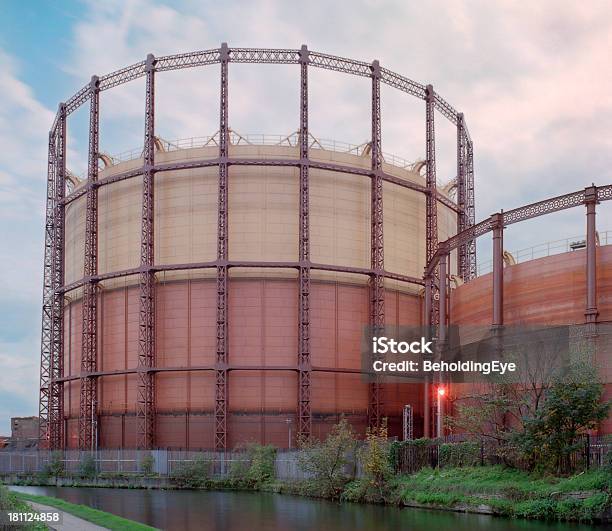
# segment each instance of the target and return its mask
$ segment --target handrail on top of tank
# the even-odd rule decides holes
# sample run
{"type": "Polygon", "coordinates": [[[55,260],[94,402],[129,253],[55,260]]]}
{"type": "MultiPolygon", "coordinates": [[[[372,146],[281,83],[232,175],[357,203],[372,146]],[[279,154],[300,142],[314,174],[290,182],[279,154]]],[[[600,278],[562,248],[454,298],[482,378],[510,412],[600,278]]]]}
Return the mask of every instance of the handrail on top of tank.
{"type": "MultiPolygon", "coordinates": [[[[229,48],[229,62],[256,64],[300,64],[300,49],[248,48],[229,48]]],[[[159,72],[211,65],[221,63],[221,48],[163,56],[155,58],[154,71],[159,72]]],[[[314,67],[351,74],[361,77],[372,77],[372,64],[366,62],[308,50],[308,63],[314,67]]],[[[142,61],[99,77],[99,90],[104,91],[139,78],[146,74],[146,61],[142,61]]],[[[426,86],[385,68],[380,68],[380,79],[382,83],[423,100],[426,98],[426,86]]],[[[67,117],[90,98],[90,83],[80,89],[65,102],[67,117]]],[[[458,125],[459,112],[434,91],[434,107],[453,124],[458,125]]],[[[51,133],[55,132],[60,115],[59,109],[51,126],[51,133]]],[[[464,128],[468,142],[472,141],[464,121],[464,128]]]]}
{"type": "MultiPolygon", "coordinates": [[[[501,211],[504,227],[510,225],[551,213],[573,208],[580,205],[586,204],[588,197],[587,192],[595,188],[597,202],[612,200],[612,184],[600,186],[592,186],[566,194],[561,195],[518,207],[508,211],[501,211]]],[[[493,220],[489,217],[440,243],[437,251],[425,268],[425,276],[431,276],[441,257],[469,241],[477,238],[493,230],[493,220]]]]}

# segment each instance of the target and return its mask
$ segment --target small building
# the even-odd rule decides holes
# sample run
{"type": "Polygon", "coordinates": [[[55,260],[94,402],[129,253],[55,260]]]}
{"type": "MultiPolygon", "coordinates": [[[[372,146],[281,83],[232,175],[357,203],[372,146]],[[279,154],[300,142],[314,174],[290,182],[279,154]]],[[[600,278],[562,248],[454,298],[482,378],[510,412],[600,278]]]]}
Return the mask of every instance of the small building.
{"type": "Polygon", "coordinates": [[[10,445],[14,448],[29,448],[34,447],[37,445],[39,434],[39,418],[35,416],[31,416],[27,417],[15,417],[11,418],[11,432],[10,445]]]}

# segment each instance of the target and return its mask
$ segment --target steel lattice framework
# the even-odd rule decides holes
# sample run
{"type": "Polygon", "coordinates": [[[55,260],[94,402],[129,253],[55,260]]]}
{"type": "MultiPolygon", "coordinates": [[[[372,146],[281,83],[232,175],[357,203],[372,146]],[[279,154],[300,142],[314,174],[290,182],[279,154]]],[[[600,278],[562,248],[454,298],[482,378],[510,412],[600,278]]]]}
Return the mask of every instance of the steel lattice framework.
{"type": "Polygon", "coordinates": [[[154,373],[149,371],[155,364],[155,273],[151,268],[154,263],[154,148],[155,116],[154,107],[155,85],[155,59],[153,55],[148,55],[146,63],[145,131],[144,137],[142,203],[140,271],[139,293],[140,297],[139,318],[138,383],[136,412],[138,423],[138,448],[152,448],[155,438],[154,373]]]}
{"type": "Polygon", "coordinates": [[[99,137],[99,80],[98,76],[93,76],[90,85],[90,120],[89,133],[87,193],[86,202],[85,252],[84,269],[84,278],[88,279],[83,288],[82,311],[83,321],[82,338],[81,373],[79,427],[79,449],[95,449],[96,406],[97,402],[97,380],[89,375],[97,370],[98,292],[98,284],[95,278],[98,271],[98,188],[96,187],[98,175],[99,137]]]}
{"type": "Polygon", "coordinates": [[[298,276],[299,289],[298,336],[298,364],[299,368],[298,395],[299,416],[298,421],[298,437],[309,438],[311,433],[311,408],[310,393],[311,371],[310,342],[310,257],[309,186],[309,165],[308,161],[309,153],[308,102],[308,73],[309,53],[306,46],[302,46],[300,53],[300,117],[299,140],[300,162],[299,199],[299,260],[300,264],[298,276]]]}
{"type": "MultiPolygon", "coordinates": [[[[612,184],[599,187],[593,185],[581,190],[550,198],[510,210],[496,213],[477,224],[468,227],[445,241],[440,243],[436,252],[428,262],[425,273],[425,278],[430,278],[436,270],[443,268],[448,259],[450,251],[470,245],[477,238],[490,232],[493,236],[492,311],[491,324],[494,329],[504,326],[504,297],[503,231],[507,226],[552,213],[580,206],[586,206],[586,283],[585,322],[590,333],[596,333],[597,318],[599,313],[597,303],[597,261],[596,256],[597,238],[595,218],[596,214],[596,205],[601,202],[612,200],[612,184]]],[[[431,291],[426,284],[425,306],[430,308],[433,303],[431,291]]],[[[442,308],[447,302],[446,294],[441,297],[440,304],[442,308]]]]}
{"type": "MultiPolygon", "coordinates": [[[[161,271],[211,268],[216,270],[217,302],[216,365],[193,370],[215,370],[215,445],[219,450],[227,448],[228,373],[238,366],[230,364],[228,337],[228,290],[229,268],[236,267],[292,268],[298,272],[298,338],[296,366],[283,369],[298,373],[298,431],[300,436],[310,436],[312,421],[310,395],[311,372],[319,370],[311,365],[310,324],[310,275],[312,270],[336,271],[368,275],[370,283],[370,324],[377,328],[385,324],[384,283],[387,278],[429,287],[432,294],[440,288],[436,267],[430,268],[422,279],[384,269],[383,210],[383,182],[424,193],[427,206],[427,260],[432,265],[437,257],[437,210],[439,203],[457,213],[463,248],[459,258],[459,274],[467,281],[476,275],[474,209],[473,147],[464,117],[431,88],[381,67],[377,60],[371,63],[310,51],[304,46],[299,49],[232,48],[223,43],[220,48],[158,57],[148,56],[145,60],[92,80],[60,106],[49,135],[40,386],[40,435],[49,447],[58,448],[64,446],[63,384],[75,378],[63,376],[63,302],[65,293],[83,287],[83,345],[79,431],[79,444],[83,449],[93,444],[95,436],[97,378],[109,372],[97,371],[97,291],[100,281],[139,274],[140,302],[138,368],[123,371],[138,373],[137,411],[139,448],[155,447],[155,374],[161,370],[156,366],[155,345],[155,273],[161,271]],[[299,258],[297,262],[249,262],[228,260],[228,172],[231,165],[293,167],[299,170],[299,258]],[[229,63],[294,64],[300,66],[299,159],[232,158],[229,153],[228,108],[229,63]],[[211,262],[167,265],[154,263],[154,177],[157,172],[218,166],[219,203],[216,260],[211,262]],[[220,102],[219,149],[217,158],[160,163],[155,163],[155,73],[220,64],[220,102]],[[371,120],[372,128],[370,169],[310,159],[308,140],[308,70],[314,67],[372,79],[371,120]],[[371,181],[371,262],[369,268],[348,267],[310,262],[309,195],[309,168],[369,177],[371,181]],[[99,108],[100,93],[142,77],[146,78],[143,166],[98,180],[99,108]],[[97,269],[97,192],[100,187],[142,175],[141,261],[139,267],[99,275],[97,269]],[[384,172],[382,154],[381,83],[424,101],[426,106],[425,135],[427,162],[426,186],[384,172]],[[87,183],[66,196],[66,118],[90,100],[89,166],[87,183]],[[83,195],[87,196],[85,269],[83,279],[64,286],[64,214],[66,206],[83,195]],[[434,110],[457,126],[457,204],[436,188],[434,110]]],[[[380,386],[376,383],[370,387],[369,422],[376,427],[380,424],[381,399],[380,386]]],[[[437,305],[432,305],[432,316],[437,320],[437,305]]]]}

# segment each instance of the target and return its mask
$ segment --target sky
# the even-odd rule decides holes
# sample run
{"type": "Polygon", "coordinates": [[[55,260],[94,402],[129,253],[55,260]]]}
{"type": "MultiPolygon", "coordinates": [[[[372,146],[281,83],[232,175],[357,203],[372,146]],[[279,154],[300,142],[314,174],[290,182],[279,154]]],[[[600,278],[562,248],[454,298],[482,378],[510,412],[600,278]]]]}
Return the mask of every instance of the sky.
{"type": "MultiPolygon", "coordinates": [[[[37,414],[46,157],[48,131],[59,102],[66,100],[90,79],[144,59],[148,53],[163,55],[218,47],[222,41],[236,47],[300,47],[366,61],[379,60],[381,65],[422,83],[430,83],[454,107],[464,113],[474,142],[477,220],[496,212],[591,185],[612,183],[612,5],[609,1],[570,2],[561,0],[532,2],[447,0],[423,2],[369,0],[292,2],[269,0],[242,2],[123,0],[90,1],[6,0],[0,3],[0,271],[0,434],[9,434],[9,417],[37,414]]],[[[298,128],[298,70],[289,66],[230,65],[230,127],[241,133],[289,134],[298,128]]],[[[218,67],[166,73],[157,77],[157,133],[168,140],[214,134],[218,119],[218,67]]],[[[369,139],[369,81],[310,69],[310,130],[317,137],[359,144],[369,139]]],[[[102,94],[101,150],[113,154],[142,145],[144,82],[140,80],[102,94]]],[[[384,86],[382,92],[383,151],[411,160],[424,158],[424,104],[384,86]]],[[[511,251],[584,234],[584,211],[576,209],[507,228],[505,246],[511,251]]],[[[87,109],[83,108],[70,117],[68,124],[68,167],[77,174],[85,170],[87,109]]],[[[437,117],[439,182],[451,179],[455,170],[454,129],[437,117]]],[[[612,208],[605,203],[599,207],[598,230],[612,230],[612,208]]],[[[489,258],[490,240],[479,242],[481,260],[489,258]]]]}

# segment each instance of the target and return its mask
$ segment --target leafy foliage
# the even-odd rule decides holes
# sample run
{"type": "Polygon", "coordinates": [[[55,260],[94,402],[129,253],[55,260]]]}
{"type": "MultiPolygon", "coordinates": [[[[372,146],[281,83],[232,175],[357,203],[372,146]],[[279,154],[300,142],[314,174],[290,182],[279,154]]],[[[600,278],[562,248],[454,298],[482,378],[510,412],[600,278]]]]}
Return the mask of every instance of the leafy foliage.
{"type": "Polygon", "coordinates": [[[570,458],[572,453],[579,449],[583,443],[579,437],[587,431],[594,428],[607,417],[611,403],[601,401],[603,386],[597,379],[596,369],[584,363],[575,363],[563,374],[557,376],[546,394],[544,403],[535,416],[524,420],[524,431],[516,434],[514,439],[522,454],[527,458],[530,468],[540,467],[560,473],[567,473],[571,467],[570,458]]]}
{"type": "Polygon", "coordinates": [[[439,444],[439,466],[446,467],[454,467],[475,466],[481,464],[481,443],[470,441],[449,444],[439,444]]]}
{"type": "Polygon", "coordinates": [[[149,476],[154,474],[155,460],[153,456],[149,452],[142,457],[140,464],[140,469],[143,474],[149,476]]]}
{"type": "Polygon", "coordinates": [[[366,440],[364,446],[360,449],[359,454],[360,459],[365,475],[368,488],[365,494],[367,501],[372,501],[383,502],[387,500],[389,493],[389,482],[393,475],[393,469],[390,463],[390,444],[388,440],[388,432],[386,419],[384,419],[380,427],[368,427],[366,434],[366,440]]]}
{"type": "Polygon", "coordinates": [[[86,478],[94,478],[97,474],[97,468],[95,459],[92,455],[88,453],[83,456],[80,462],[79,467],[79,473],[81,477],[86,478]]]}
{"type": "Polygon", "coordinates": [[[43,470],[43,474],[46,476],[58,478],[64,474],[64,465],[62,457],[63,457],[62,453],[58,451],[55,451],[50,454],[49,460],[43,470]]]}
{"type": "Polygon", "coordinates": [[[301,469],[311,476],[312,480],[310,483],[313,488],[314,494],[334,499],[338,498],[344,486],[350,478],[345,472],[345,466],[352,463],[352,458],[356,445],[356,441],[354,431],[346,419],[342,418],[339,423],[332,427],[326,440],[322,442],[312,438],[299,441],[300,453],[297,460],[301,469]]]}
{"type": "Polygon", "coordinates": [[[211,463],[202,456],[197,456],[193,461],[180,463],[170,476],[170,479],[177,487],[182,488],[194,489],[207,487],[206,486],[209,475],[211,463]]]}

